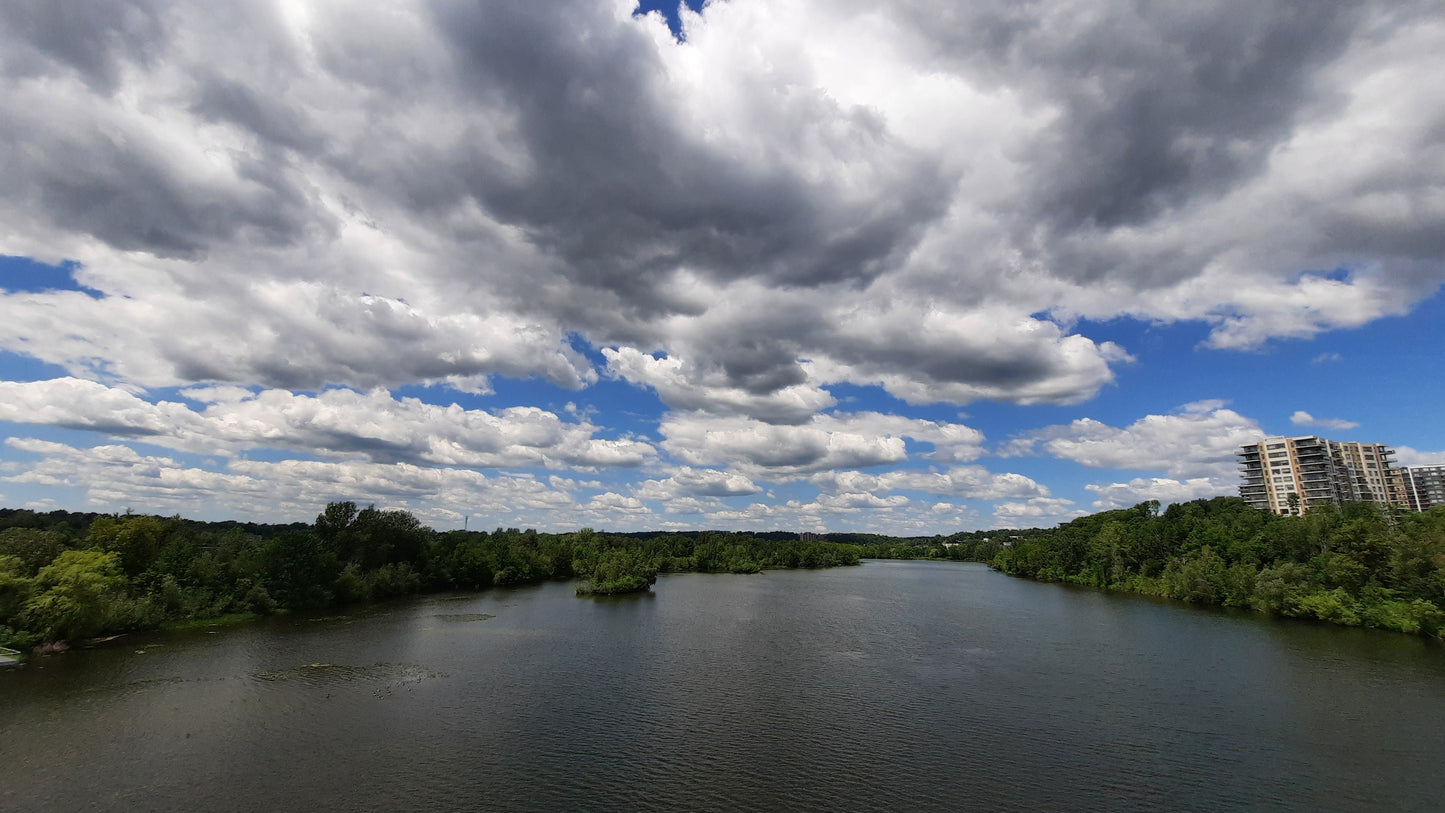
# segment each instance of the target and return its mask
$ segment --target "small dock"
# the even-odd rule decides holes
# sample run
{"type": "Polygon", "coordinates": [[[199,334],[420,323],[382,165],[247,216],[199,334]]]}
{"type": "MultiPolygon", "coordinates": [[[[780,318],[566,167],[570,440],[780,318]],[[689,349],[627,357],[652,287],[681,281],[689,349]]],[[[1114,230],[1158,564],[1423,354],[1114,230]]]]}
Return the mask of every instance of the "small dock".
{"type": "Polygon", "coordinates": [[[20,653],[15,650],[3,647],[0,647],[0,668],[19,665],[21,661],[19,658],[20,653]]]}

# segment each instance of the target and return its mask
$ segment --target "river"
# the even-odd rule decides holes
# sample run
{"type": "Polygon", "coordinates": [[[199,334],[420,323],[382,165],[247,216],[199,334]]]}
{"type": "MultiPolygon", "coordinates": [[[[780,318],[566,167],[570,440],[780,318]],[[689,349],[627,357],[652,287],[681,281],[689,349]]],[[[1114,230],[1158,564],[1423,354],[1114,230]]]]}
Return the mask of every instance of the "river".
{"type": "Polygon", "coordinates": [[[1281,621],[1012,579],[974,564],[867,561],[862,567],[743,575],[663,575],[649,596],[579,599],[568,584],[424,597],[329,614],[293,615],[226,627],[137,635],[0,672],[0,810],[61,810],[745,809],[750,810],[1439,810],[1445,798],[1445,647],[1402,635],[1281,621]]]}

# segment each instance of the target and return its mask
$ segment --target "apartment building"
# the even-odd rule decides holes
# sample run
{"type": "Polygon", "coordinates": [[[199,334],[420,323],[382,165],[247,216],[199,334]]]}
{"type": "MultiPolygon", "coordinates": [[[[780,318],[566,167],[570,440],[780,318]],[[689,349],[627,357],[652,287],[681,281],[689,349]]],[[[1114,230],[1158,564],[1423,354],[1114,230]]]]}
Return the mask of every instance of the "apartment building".
{"type": "Polygon", "coordinates": [[[1245,444],[1237,454],[1243,475],[1239,495],[1253,507],[1281,514],[1300,514],[1315,506],[1356,501],[1376,502],[1408,509],[1410,504],[1403,472],[1392,466],[1393,451],[1382,444],[1333,441],[1313,436],[1298,437],[1271,437],[1254,444],[1245,444]]]}
{"type": "Polygon", "coordinates": [[[1417,511],[1425,511],[1437,506],[1445,506],[1445,465],[1404,466],[1400,470],[1405,489],[1409,507],[1417,511]]]}

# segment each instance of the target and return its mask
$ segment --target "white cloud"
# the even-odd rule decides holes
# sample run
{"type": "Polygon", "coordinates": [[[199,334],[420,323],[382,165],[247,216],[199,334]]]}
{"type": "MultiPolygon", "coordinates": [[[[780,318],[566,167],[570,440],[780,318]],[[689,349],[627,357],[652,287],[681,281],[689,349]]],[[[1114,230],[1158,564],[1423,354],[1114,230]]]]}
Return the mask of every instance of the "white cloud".
{"type": "Polygon", "coordinates": [[[934,445],[933,458],[946,461],[975,459],[981,452],[982,433],[964,425],[914,419],[869,412],[818,415],[805,425],[774,425],[746,418],[716,418],[684,413],[671,413],[661,422],[662,446],[671,456],[690,465],[730,465],[751,476],[761,472],[770,472],[772,476],[798,476],[819,471],[899,464],[908,459],[907,439],[934,445]]]}
{"type": "Polygon", "coordinates": [[[363,393],[337,388],[310,397],[276,389],[253,393],[235,388],[192,388],[181,393],[196,400],[211,401],[200,413],[174,402],[151,403],[126,392],[93,382],[66,378],[34,382],[0,382],[0,420],[93,429],[113,435],[143,435],[151,442],[181,450],[209,453],[229,453],[258,448],[301,450],[324,456],[362,456],[384,462],[403,460],[434,465],[489,468],[545,467],[554,468],[634,467],[656,457],[654,447],[640,441],[596,439],[597,427],[586,420],[564,421],[556,414],[533,407],[515,407],[492,412],[429,404],[414,398],[396,399],[381,389],[363,393]]]}
{"type": "Polygon", "coordinates": [[[745,496],[759,493],[763,489],[750,479],[740,474],[711,469],[697,469],[689,467],[680,467],[667,478],[643,481],[636,488],[636,494],[643,499],[671,501],[683,497],[724,497],[745,496]]]}
{"type": "Polygon", "coordinates": [[[1408,446],[1395,446],[1396,456],[1395,464],[1401,466],[1434,465],[1445,465],[1445,451],[1431,452],[1418,450],[1408,446]]]}
{"type": "Polygon", "coordinates": [[[1200,402],[1186,407],[1182,414],[1146,416],[1123,428],[1113,427],[1089,418],[1031,431],[1011,440],[1000,452],[1006,456],[1042,453],[1097,468],[1114,468],[1164,472],[1178,478],[1224,476],[1234,471],[1234,453],[1243,444],[1257,441],[1265,435],[1256,422],[1231,410],[1216,406],[1217,402],[1200,402]]]}
{"type": "Polygon", "coordinates": [[[1100,511],[1131,507],[1145,501],[1157,499],[1162,505],[1218,496],[1238,496],[1238,479],[1201,477],[1181,481],[1167,478],[1135,478],[1125,483],[1089,484],[1084,487],[1099,496],[1092,507],[1100,511]]]}
{"type": "Polygon", "coordinates": [[[607,492],[596,496],[585,506],[585,510],[604,514],[617,513],[636,514],[649,513],[647,508],[639,499],[618,494],[614,492],[607,492]]]}
{"type": "Polygon", "coordinates": [[[182,404],[164,401],[151,403],[123,390],[88,381],[67,377],[53,380],[23,383],[0,380],[0,420],[94,430],[119,435],[175,435],[197,431],[206,421],[182,404]]]}
{"type": "MultiPolygon", "coordinates": [[[[560,328],[513,315],[423,311],[400,300],[351,293],[317,282],[257,282],[221,287],[197,300],[179,284],[159,282],[139,297],[109,296],[98,300],[77,292],[0,294],[0,345],[61,366],[82,377],[112,379],[152,387],[211,381],[255,383],[294,389],[319,389],[330,383],[371,388],[416,382],[447,382],[465,389],[477,389],[487,375],[500,373],[518,377],[539,374],[563,386],[578,387],[596,380],[596,373],[565,341],[560,328]]],[[[123,258],[113,264],[125,269],[132,264],[123,258]]]]}
{"type": "Polygon", "coordinates": [[[1360,425],[1356,422],[1341,419],[1321,418],[1316,418],[1309,413],[1298,409],[1290,417],[1291,423],[1297,426],[1316,427],[1339,430],[1346,430],[1356,428],[1360,425]]]}
{"type": "Polygon", "coordinates": [[[828,471],[811,476],[810,481],[821,489],[832,492],[848,491],[874,493],[885,493],[901,490],[919,491],[936,495],[985,500],[1012,499],[1050,496],[1048,488],[1023,475],[1011,473],[995,474],[980,466],[959,466],[946,471],[899,470],[880,474],[872,474],[856,471],[828,471]]]}
{"type": "Polygon", "coordinates": [[[577,507],[570,496],[527,477],[488,477],[472,470],[421,466],[405,463],[382,464],[359,461],[281,461],[229,460],[220,472],[185,463],[174,458],[140,453],[126,446],[109,445],[81,448],[50,441],[10,438],[6,446],[41,458],[0,479],[15,483],[74,487],[82,490],[90,510],[115,511],[130,507],[149,512],[192,514],[196,505],[209,505],[213,517],[265,517],[267,521],[310,521],[327,502],[346,499],[414,512],[423,521],[442,528],[456,525],[463,516],[486,516],[503,525],[524,524],[565,530],[577,507]]]}
{"type": "Polygon", "coordinates": [[[996,505],[993,514],[995,525],[1000,528],[1050,527],[1087,514],[1087,512],[1073,508],[1074,502],[1068,499],[1039,497],[1022,502],[1006,502],[996,505]]]}

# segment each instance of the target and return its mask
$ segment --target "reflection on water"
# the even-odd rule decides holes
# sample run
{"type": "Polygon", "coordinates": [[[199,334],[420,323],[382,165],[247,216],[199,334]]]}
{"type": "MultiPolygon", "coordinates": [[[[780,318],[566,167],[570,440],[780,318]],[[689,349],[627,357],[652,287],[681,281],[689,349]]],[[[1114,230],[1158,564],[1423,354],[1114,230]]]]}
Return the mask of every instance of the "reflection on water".
{"type": "Polygon", "coordinates": [[[874,562],[857,569],[663,577],[651,596],[579,600],[567,584],[418,599],[325,616],[272,618],[250,625],[127,638],[0,673],[0,810],[556,809],[1100,809],[1429,810],[1445,795],[1437,768],[1445,754],[1445,654],[1438,645],[1404,636],[1267,620],[1014,580],[971,564],[874,562]]]}

